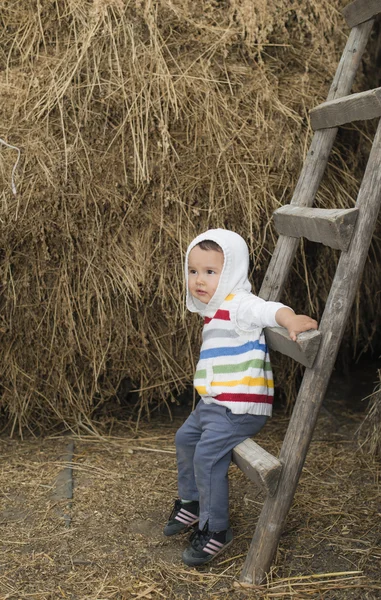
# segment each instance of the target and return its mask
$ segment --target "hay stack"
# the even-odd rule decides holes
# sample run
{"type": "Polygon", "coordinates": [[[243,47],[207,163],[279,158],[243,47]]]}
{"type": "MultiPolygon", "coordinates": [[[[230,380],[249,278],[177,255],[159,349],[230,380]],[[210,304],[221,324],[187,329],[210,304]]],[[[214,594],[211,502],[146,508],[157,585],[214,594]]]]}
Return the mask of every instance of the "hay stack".
{"type": "MultiPolygon", "coordinates": [[[[339,11],[343,3],[329,0],[258,2],[247,0],[95,0],[91,3],[80,0],[4,0],[0,9],[2,31],[0,136],[21,150],[22,158],[16,173],[17,196],[13,196],[10,183],[16,152],[5,147],[0,150],[1,186],[1,272],[3,287],[1,305],[1,370],[3,416],[14,428],[88,423],[97,407],[115,394],[121,381],[127,378],[139,391],[139,413],[150,410],[152,401],[167,401],[191,382],[200,323],[189,315],[184,327],[182,254],[191,238],[205,228],[223,226],[234,229],[247,239],[255,262],[253,277],[257,290],[274,244],[274,235],[269,222],[273,210],[290,199],[311,135],[308,125],[307,111],[325,98],[348,32],[339,11]]],[[[343,132],[344,155],[333,155],[330,170],[317,204],[326,207],[354,205],[367,137],[343,132]]],[[[331,251],[306,248],[290,285],[292,302],[299,309],[320,315],[335,262],[331,251]],[[305,252],[312,258],[310,271],[305,265],[305,252]]],[[[369,263],[351,329],[363,345],[372,339],[371,319],[379,323],[380,297],[374,302],[375,271],[369,263]]],[[[278,380],[284,386],[292,368],[288,365],[278,380]]],[[[379,256],[379,245],[371,251],[379,256]]]]}
{"type": "Polygon", "coordinates": [[[359,438],[361,445],[365,450],[369,454],[376,458],[381,459],[381,369],[378,370],[378,383],[374,391],[367,400],[369,400],[366,412],[366,416],[359,429],[359,438]]]}

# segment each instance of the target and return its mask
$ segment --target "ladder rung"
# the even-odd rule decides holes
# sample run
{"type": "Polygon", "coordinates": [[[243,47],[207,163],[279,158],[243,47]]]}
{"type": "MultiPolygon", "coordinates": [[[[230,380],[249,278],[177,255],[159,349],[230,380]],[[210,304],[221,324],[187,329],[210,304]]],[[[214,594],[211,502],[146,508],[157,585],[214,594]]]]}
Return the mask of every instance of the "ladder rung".
{"type": "Polygon", "coordinates": [[[278,351],[292,358],[301,364],[309,368],[312,367],[320,345],[321,335],[319,331],[315,330],[310,330],[299,334],[295,343],[289,336],[287,329],[280,327],[266,327],[265,330],[266,341],[270,349],[278,351]]]}
{"type": "Polygon", "coordinates": [[[243,472],[247,477],[257,485],[266,493],[271,496],[275,493],[280,475],[282,470],[282,463],[252,440],[248,438],[235,447],[233,451],[233,461],[243,472]]]}
{"type": "Polygon", "coordinates": [[[366,0],[366,2],[363,0],[356,0],[345,7],[342,11],[342,13],[349,27],[353,27],[367,21],[381,12],[381,0],[366,0]]]}
{"type": "Polygon", "coordinates": [[[324,103],[312,109],[310,112],[311,125],[314,130],[336,127],[353,121],[362,120],[367,120],[381,116],[381,87],[363,92],[353,94],[324,103]]]}
{"type": "Polygon", "coordinates": [[[284,235],[297,238],[304,237],[311,241],[318,242],[330,247],[344,251],[348,249],[358,215],[358,208],[344,209],[325,209],[302,207],[291,205],[287,205],[277,209],[274,213],[274,222],[278,233],[284,235]]]}

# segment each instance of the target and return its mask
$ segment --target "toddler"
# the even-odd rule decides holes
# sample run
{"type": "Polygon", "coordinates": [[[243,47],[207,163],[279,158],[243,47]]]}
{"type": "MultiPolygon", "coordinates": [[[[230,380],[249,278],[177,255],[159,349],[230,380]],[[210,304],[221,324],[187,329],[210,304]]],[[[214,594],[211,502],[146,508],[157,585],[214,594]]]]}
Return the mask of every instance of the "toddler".
{"type": "Polygon", "coordinates": [[[248,279],[249,255],[247,245],[241,236],[229,230],[215,229],[201,234],[192,241],[186,253],[185,270],[187,293],[186,304],[189,311],[199,313],[204,319],[201,351],[194,378],[194,385],[201,398],[195,409],[177,432],[175,437],[178,472],[178,497],[163,532],[167,537],[189,530],[198,524],[182,557],[185,564],[196,567],[211,561],[231,544],[233,537],[229,524],[228,485],[228,471],[233,448],[242,441],[257,434],[271,415],[274,390],[273,377],[263,328],[277,326],[286,327],[292,340],[296,340],[297,333],[311,329],[317,329],[317,322],[306,315],[296,315],[293,310],[277,302],[264,301],[251,293],[251,285],[248,279]]]}

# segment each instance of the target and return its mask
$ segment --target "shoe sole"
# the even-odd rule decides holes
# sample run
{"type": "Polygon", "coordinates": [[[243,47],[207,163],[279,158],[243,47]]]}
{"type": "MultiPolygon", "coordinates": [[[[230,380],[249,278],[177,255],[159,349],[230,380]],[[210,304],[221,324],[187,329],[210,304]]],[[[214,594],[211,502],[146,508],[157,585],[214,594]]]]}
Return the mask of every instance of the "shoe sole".
{"type": "Polygon", "coordinates": [[[211,555],[206,559],[199,559],[203,561],[201,562],[196,562],[194,563],[188,562],[182,557],[183,562],[188,566],[193,567],[198,567],[207,564],[216,558],[221,554],[233,543],[234,539],[233,539],[228,542],[215,554],[211,555]]]}

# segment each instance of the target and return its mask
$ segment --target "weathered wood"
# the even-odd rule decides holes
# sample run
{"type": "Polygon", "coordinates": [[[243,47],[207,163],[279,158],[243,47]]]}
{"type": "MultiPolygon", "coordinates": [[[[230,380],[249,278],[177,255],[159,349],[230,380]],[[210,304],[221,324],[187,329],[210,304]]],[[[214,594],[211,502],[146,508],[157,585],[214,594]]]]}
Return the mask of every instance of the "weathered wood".
{"type": "Polygon", "coordinates": [[[358,120],[367,120],[381,116],[381,87],[366,91],[354,94],[328,102],[326,102],[314,108],[310,112],[310,120],[312,128],[316,130],[335,127],[358,120]]]}
{"type": "Polygon", "coordinates": [[[243,570],[241,580],[247,583],[260,583],[269,569],[290,507],[303,466],[318,415],[335,361],[346,324],[362,273],[380,208],[381,201],[381,123],[380,121],[375,137],[356,205],[360,210],[349,251],[341,255],[331,289],[320,324],[322,342],[313,368],[306,370],[280,454],[283,467],[276,493],[266,498],[243,570]]]}
{"type": "Polygon", "coordinates": [[[280,327],[267,327],[265,330],[266,341],[270,349],[277,351],[292,358],[301,364],[307,367],[312,367],[314,361],[317,354],[321,339],[321,335],[319,331],[313,330],[306,331],[299,334],[296,342],[290,339],[287,329],[280,327]]]}
{"type": "MultiPolygon", "coordinates": [[[[314,135],[290,204],[302,206],[312,206],[327,164],[329,155],[337,132],[337,128],[317,131],[314,135]]],[[[347,43],[344,50],[328,95],[328,100],[348,95],[351,89],[354,78],[373,25],[373,21],[369,21],[351,30],[347,43]]],[[[280,236],[274,251],[258,296],[266,300],[279,300],[281,295],[299,243],[299,239],[280,236]]]]}
{"type": "Polygon", "coordinates": [[[349,27],[353,27],[358,25],[374,17],[381,12],[381,0],[356,0],[345,7],[342,11],[342,13],[349,27]]]}
{"type": "Polygon", "coordinates": [[[274,212],[274,223],[278,233],[284,235],[298,238],[303,237],[315,242],[319,242],[329,247],[346,251],[350,243],[354,227],[358,214],[358,208],[346,209],[324,209],[300,207],[291,205],[287,205],[282,207],[274,212]]]}
{"type": "MultiPolygon", "coordinates": [[[[55,514],[60,518],[64,520],[66,527],[70,527],[71,519],[69,512],[63,510],[62,504],[65,500],[70,501],[73,497],[73,469],[72,465],[74,450],[74,442],[70,441],[66,448],[65,453],[62,457],[62,461],[66,466],[58,473],[52,495],[52,500],[57,503],[55,514]]],[[[67,501],[65,508],[69,509],[71,507],[71,503],[67,501]]]]}
{"type": "Polygon", "coordinates": [[[244,474],[267,494],[272,495],[275,493],[282,468],[281,462],[265,450],[250,438],[248,438],[235,447],[233,451],[233,462],[242,470],[244,474]]]}

